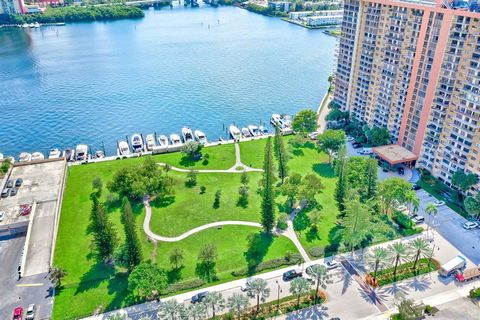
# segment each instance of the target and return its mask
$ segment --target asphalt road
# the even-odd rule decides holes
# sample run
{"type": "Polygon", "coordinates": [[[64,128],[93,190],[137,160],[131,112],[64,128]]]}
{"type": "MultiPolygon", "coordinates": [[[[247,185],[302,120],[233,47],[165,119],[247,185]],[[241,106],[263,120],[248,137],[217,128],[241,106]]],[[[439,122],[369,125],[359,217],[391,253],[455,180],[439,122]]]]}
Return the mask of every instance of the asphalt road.
{"type": "Polygon", "coordinates": [[[37,305],[38,309],[37,319],[49,319],[52,312],[52,304],[51,285],[48,279],[47,274],[43,274],[25,278],[18,280],[18,268],[22,252],[25,242],[25,235],[0,240],[0,319],[11,319],[14,308],[21,306],[25,309],[32,303],[37,305]]]}

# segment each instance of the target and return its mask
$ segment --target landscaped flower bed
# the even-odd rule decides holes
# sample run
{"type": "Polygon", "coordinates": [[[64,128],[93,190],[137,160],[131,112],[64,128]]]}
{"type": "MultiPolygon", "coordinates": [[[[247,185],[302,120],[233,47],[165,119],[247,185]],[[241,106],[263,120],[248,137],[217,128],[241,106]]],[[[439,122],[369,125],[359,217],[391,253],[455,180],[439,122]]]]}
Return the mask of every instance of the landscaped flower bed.
{"type": "Polygon", "coordinates": [[[440,265],[437,260],[433,259],[429,259],[423,258],[424,259],[419,259],[416,266],[416,270],[413,270],[414,262],[410,262],[399,265],[397,268],[396,276],[394,278],[394,267],[392,267],[382,270],[377,273],[376,281],[374,281],[372,273],[367,274],[366,281],[370,284],[376,286],[381,286],[389,284],[424,274],[429,273],[438,269],[440,265]]]}

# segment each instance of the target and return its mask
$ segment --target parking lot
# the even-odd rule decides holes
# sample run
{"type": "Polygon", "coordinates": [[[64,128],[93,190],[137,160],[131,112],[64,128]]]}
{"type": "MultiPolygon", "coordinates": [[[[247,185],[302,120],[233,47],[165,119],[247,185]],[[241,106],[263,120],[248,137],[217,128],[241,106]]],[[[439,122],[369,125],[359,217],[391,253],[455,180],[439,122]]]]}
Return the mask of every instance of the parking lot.
{"type": "Polygon", "coordinates": [[[49,319],[52,309],[52,288],[48,276],[56,229],[57,213],[59,207],[66,167],[64,161],[51,161],[14,167],[9,178],[13,182],[20,178],[24,181],[15,194],[0,199],[0,210],[5,212],[4,220],[0,224],[0,259],[1,263],[0,282],[0,292],[9,294],[0,296],[0,319],[11,319],[14,307],[23,307],[25,312],[29,304],[35,304],[38,308],[38,319],[49,319]],[[20,215],[26,204],[32,209],[24,211],[25,215],[20,215]],[[22,265],[22,278],[19,280],[19,271],[22,265]]]}

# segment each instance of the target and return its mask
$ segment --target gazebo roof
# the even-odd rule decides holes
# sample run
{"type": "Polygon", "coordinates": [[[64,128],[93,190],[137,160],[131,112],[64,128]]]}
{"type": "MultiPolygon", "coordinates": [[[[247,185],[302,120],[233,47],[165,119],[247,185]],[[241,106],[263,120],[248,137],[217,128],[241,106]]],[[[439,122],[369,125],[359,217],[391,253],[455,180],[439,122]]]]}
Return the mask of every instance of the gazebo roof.
{"type": "Polygon", "coordinates": [[[392,144],[393,145],[388,145],[377,147],[372,148],[372,151],[376,154],[382,159],[386,161],[392,165],[414,161],[418,159],[418,156],[414,154],[414,153],[403,147],[398,145],[392,144]]]}

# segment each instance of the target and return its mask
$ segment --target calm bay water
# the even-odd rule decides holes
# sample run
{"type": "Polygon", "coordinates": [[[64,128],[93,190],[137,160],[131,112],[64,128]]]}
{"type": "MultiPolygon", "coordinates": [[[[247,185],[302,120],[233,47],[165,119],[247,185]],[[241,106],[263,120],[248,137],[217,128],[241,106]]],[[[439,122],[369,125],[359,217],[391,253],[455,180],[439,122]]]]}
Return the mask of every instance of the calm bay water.
{"type": "Polygon", "coordinates": [[[45,27],[38,30],[0,30],[0,154],[17,155],[22,151],[40,151],[47,154],[50,147],[66,148],[83,142],[98,150],[103,142],[108,153],[113,154],[117,140],[136,132],[164,134],[179,133],[182,126],[202,129],[211,141],[225,135],[224,127],[234,122],[239,126],[268,121],[272,113],[293,113],[307,107],[316,109],[328,86],[327,78],[333,68],[335,39],[317,30],[308,30],[273,18],[269,18],[234,7],[204,8],[178,8],[147,11],[144,19],[67,25],[63,27],[45,27]]]}

